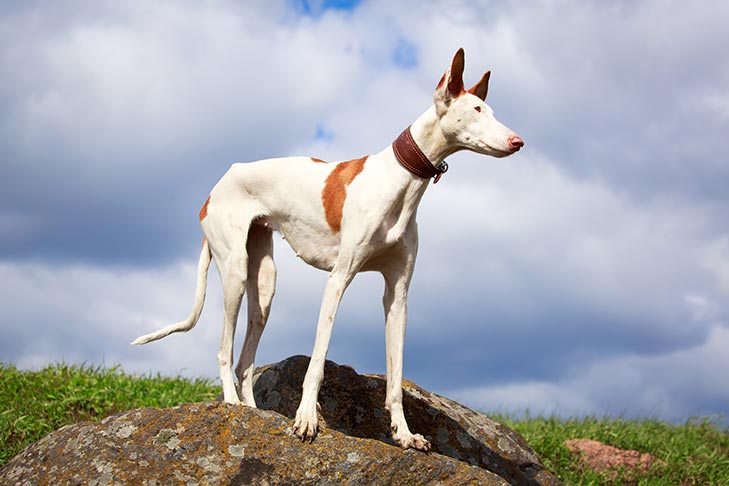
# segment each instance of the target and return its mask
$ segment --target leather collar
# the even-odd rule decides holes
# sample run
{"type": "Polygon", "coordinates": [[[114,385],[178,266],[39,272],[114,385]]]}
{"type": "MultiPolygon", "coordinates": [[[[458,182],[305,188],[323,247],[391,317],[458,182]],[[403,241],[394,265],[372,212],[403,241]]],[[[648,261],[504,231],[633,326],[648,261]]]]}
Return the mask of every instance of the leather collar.
{"type": "Polygon", "coordinates": [[[434,178],[434,183],[437,183],[441,176],[448,170],[448,166],[445,160],[436,165],[430,162],[423,152],[417,145],[413,138],[410,129],[409,125],[395,140],[392,145],[394,153],[399,163],[410,172],[422,178],[434,178]]]}

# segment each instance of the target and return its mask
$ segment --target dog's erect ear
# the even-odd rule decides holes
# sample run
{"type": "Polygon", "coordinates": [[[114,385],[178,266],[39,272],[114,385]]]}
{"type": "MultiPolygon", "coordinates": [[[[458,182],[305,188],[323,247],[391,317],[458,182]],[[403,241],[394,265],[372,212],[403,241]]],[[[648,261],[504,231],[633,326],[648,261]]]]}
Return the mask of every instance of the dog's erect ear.
{"type": "Polygon", "coordinates": [[[450,69],[446,72],[447,78],[447,92],[452,98],[456,98],[464,93],[464,88],[462,76],[463,75],[465,60],[465,54],[463,48],[460,48],[456,53],[452,61],[450,69]]]}
{"type": "Polygon", "coordinates": [[[453,100],[465,93],[462,76],[464,71],[465,55],[463,48],[460,48],[456,53],[452,61],[451,66],[447,69],[436,88],[434,96],[436,106],[439,111],[446,109],[453,100]]]}
{"type": "Polygon", "coordinates": [[[479,82],[478,82],[472,87],[467,91],[485,101],[488,91],[488,85],[490,77],[491,71],[486,71],[479,82]]]}

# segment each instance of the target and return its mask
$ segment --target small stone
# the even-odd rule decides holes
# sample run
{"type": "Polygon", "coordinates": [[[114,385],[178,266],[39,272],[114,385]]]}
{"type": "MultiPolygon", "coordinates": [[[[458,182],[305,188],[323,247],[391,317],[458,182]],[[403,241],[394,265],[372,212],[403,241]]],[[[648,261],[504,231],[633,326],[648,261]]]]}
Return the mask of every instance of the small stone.
{"type": "Polygon", "coordinates": [[[629,477],[635,477],[647,472],[650,467],[659,461],[650,454],[632,450],[624,450],[590,439],[570,439],[565,442],[565,446],[573,452],[577,459],[595,472],[607,473],[608,477],[613,479],[617,477],[621,469],[626,471],[629,477]]]}

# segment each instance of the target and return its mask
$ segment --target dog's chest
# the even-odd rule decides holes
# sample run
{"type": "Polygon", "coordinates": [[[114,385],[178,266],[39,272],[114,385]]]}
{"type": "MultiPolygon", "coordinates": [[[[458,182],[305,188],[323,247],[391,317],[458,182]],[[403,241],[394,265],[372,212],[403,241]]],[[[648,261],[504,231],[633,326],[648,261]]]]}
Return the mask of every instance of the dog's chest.
{"type": "Polygon", "coordinates": [[[355,251],[359,253],[361,262],[365,267],[369,261],[376,259],[394,245],[402,243],[413,228],[411,224],[415,216],[414,208],[403,199],[387,206],[382,206],[376,211],[370,211],[360,214],[357,210],[347,211],[342,229],[338,232],[333,232],[321,218],[292,217],[266,218],[266,225],[280,234],[293,250],[297,257],[313,267],[331,272],[339,258],[342,245],[356,245],[355,251]]]}

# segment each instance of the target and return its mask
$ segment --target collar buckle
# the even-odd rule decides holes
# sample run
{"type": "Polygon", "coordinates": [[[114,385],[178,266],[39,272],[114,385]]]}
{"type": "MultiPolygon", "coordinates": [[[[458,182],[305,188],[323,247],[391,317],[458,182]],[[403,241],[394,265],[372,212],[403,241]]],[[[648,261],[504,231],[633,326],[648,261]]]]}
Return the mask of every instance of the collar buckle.
{"type": "Polygon", "coordinates": [[[449,168],[448,164],[444,159],[441,163],[436,166],[436,168],[438,172],[434,177],[434,181],[433,183],[435,184],[440,180],[441,176],[447,172],[449,168]]]}

